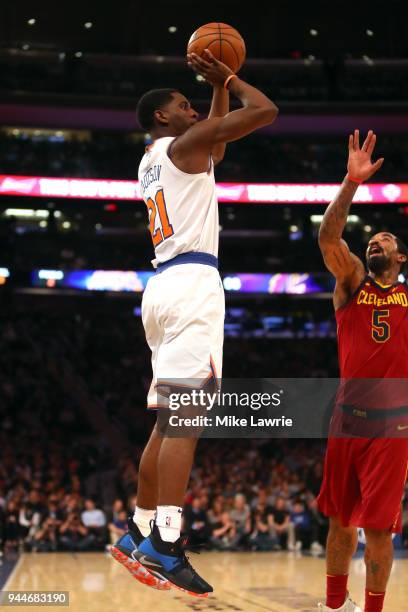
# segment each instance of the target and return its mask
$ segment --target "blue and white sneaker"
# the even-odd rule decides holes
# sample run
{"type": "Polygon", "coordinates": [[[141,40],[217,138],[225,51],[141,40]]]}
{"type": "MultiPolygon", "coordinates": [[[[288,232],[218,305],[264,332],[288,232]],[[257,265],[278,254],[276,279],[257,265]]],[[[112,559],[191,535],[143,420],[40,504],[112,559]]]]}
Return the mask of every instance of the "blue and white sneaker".
{"type": "Polygon", "coordinates": [[[123,565],[140,583],[159,590],[169,590],[171,586],[168,580],[163,577],[158,577],[154,575],[139,562],[136,556],[138,546],[144,539],[144,537],[134,522],[132,517],[128,518],[128,532],[122,536],[115,544],[111,546],[110,552],[114,559],[123,565]]]}
{"type": "Polygon", "coordinates": [[[186,545],[186,541],[179,538],[175,543],[163,541],[160,534],[159,528],[154,523],[151,535],[142,541],[134,552],[134,556],[140,563],[145,568],[158,579],[170,582],[172,586],[190,595],[203,598],[208,597],[209,593],[213,592],[213,588],[202,578],[198,575],[189,562],[185,554],[186,545]]]}

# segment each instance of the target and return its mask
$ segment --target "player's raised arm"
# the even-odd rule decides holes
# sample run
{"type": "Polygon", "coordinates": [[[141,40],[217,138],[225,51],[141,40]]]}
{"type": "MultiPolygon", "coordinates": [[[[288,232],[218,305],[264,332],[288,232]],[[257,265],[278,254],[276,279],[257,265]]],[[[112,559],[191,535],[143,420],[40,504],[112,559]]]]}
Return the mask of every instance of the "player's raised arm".
{"type": "Polygon", "coordinates": [[[223,117],[213,117],[199,122],[178,138],[172,147],[171,155],[177,158],[208,155],[218,143],[226,143],[242,138],[257,129],[272,123],[278,115],[278,108],[270,99],[257,89],[238,78],[229,67],[217,60],[208,51],[206,55],[207,59],[194,54],[188,56],[189,65],[198,73],[214,86],[225,87],[241,101],[243,107],[229,113],[223,117]]]}
{"type": "Polygon", "coordinates": [[[278,108],[272,101],[259,90],[243,81],[227,66],[214,58],[209,50],[205,50],[205,57],[201,57],[193,53],[188,56],[189,64],[194,71],[203,76],[210,84],[225,87],[242,102],[243,108],[230,112],[226,116],[198,124],[196,128],[201,127],[203,132],[215,143],[220,142],[228,142],[239,139],[257,129],[273,122],[278,114],[278,108]]]}
{"type": "Polygon", "coordinates": [[[364,266],[360,259],[350,251],[348,246],[342,236],[353,199],[360,183],[370,178],[381,166],[383,161],[383,157],[372,164],[371,158],[375,145],[376,137],[373,132],[369,131],[362,147],[360,149],[359,138],[359,131],[355,130],[354,135],[349,135],[349,143],[348,172],[337,195],[325,211],[319,232],[319,244],[326,266],[335,277],[337,281],[336,292],[344,294],[338,297],[346,299],[358,286],[365,274],[364,266]]]}
{"type": "MultiPolygon", "coordinates": [[[[218,117],[223,117],[229,113],[229,90],[223,87],[223,84],[217,83],[210,83],[213,87],[213,93],[211,106],[208,119],[212,119],[218,117]]],[[[226,143],[221,142],[214,145],[211,153],[214,165],[217,165],[224,158],[226,147],[226,143]]],[[[208,50],[205,54],[205,57],[211,61],[211,54],[208,50]]]]}

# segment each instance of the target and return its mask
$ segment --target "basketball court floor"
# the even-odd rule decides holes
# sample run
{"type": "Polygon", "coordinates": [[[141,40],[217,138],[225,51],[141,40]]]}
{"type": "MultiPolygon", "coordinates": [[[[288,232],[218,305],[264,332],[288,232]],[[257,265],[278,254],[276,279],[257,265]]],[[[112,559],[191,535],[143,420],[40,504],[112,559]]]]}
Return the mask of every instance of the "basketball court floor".
{"type": "MultiPolygon", "coordinates": [[[[307,556],[300,553],[221,553],[211,552],[193,556],[192,562],[208,581],[214,585],[215,593],[207,599],[192,598],[177,591],[159,592],[139,584],[125,569],[107,554],[99,553],[54,553],[22,554],[2,589],[9,591],[70,591],[70,610],[74,612],[178,612],[186,611],[283,612],[298,610],[305,612],[316,612],[316,604],[323,596],[325,570],[324,559],[307,556]]],[[[397,612],[408,611],[408,558],[395,560],[385,610],[385,612],[397,612]]],[[[363,605],[364,581],[364,563],[362,558],[356,558],[353,563],[350,580],[350,592],[358,604],[363,605]]],[[[19,610],[29,610],[33,607],[19,606],[19,610]]],[[[46,606],[51,610],[63,609],[53,606],[46,606]]]]}

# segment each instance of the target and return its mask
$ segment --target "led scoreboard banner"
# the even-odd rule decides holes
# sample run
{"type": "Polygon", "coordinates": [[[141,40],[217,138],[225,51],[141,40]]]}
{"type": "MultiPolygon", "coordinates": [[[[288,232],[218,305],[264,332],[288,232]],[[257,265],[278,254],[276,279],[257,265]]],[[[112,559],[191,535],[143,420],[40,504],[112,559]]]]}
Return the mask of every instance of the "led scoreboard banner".
{"type": "MultiPolygon", "coordinates": [[[[72,271],[45,269],[38,269],[31,272],[31,286],[51,289],[68,288],[89,291],[131,292],[139,293],[143,292],[150,277],[154,275],[154,271],[87,270],[78,270],[72,271]]],[[[301,273],[280,273],[276,274],[246,273],[238,273],[221,276],[225,290],[229,293],[237,293],[282,294],[297,295],[331,293],[334,288],[334,280],[332,276],[326,273],[317,274],[301,273]]]]}
{"type": "MultiPolygon", "coordinates": [[[[141,201],[140,184],[136,181],[45,177],[0,175],[0,195],[8,195],[32,197],[42,197],[103,200],[141,201]]],[[[323,204],[331,201],[339,188],[340,184],[257,183],[217,183],[217,197],[220,202],[241,203],[292,204],[323,204]]],[[[360,185],[354,198],[354,203],[380,204],[389,203],[408,203],[408,183],[374,183],[360,185]]]]}
{"type": "MultiPolygon", "coordinates": [[[[30,280],[30,285],[35,288],[56,290],[61,289],[72,289],[82,291],[87,291],[123,293],[143,293],[148,281],[155,273],[154,271],[114,270],[80,270],[36,269],[31,271],[30,280]]],[[[304,296],[330,296],[334,290],[335,280],[332,275],[326,272],[320,273],[277,273],[273,274],[257,273],[245,273],[221,274],[224,289],[229,294],[252,294],[277,295],[282,294],[304,296]]],[[[7,267],[0,267],[0,285],[4,285],[13,275],[7,267]]],[[[399,280],[405,282],[405,276],[400,273],[399,280]]]]}

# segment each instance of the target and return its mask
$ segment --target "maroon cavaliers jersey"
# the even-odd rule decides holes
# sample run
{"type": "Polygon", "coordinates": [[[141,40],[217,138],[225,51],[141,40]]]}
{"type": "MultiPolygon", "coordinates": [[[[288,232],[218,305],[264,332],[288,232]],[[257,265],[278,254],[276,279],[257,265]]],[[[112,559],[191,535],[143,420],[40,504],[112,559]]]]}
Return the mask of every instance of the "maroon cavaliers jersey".
{"type": "Polygon", "coordinates": [[[349,379],[354,378],[408,378],[408,288],[406,284],[399,282],[391,286],[383,287],[377,283],[371,277],[367,276],[348,303],[336,311],[340,373],[341,378],[349,379]]]}
{"type": "Polygon", "coordinates": [[[349,302],[337,311],[339,359],[341,378],[331,422],[323,485],[318,500],[319,507],[326,515],[339,517],[343,525],[381,530],[400,531],[402,524],[401,502],[407,476],[408,440],[408,287],[401,282],[388,287],[382,287],[367,275],[349,302]]]}

